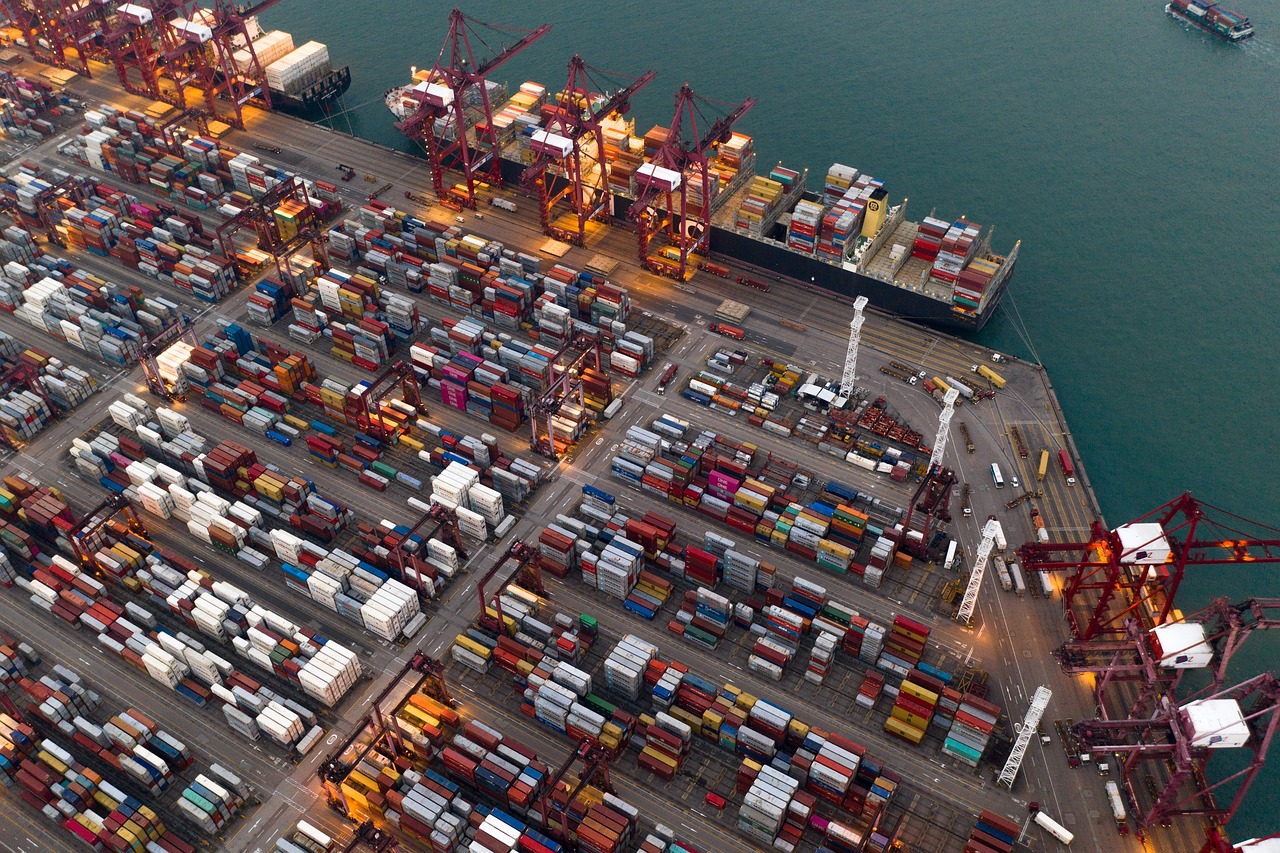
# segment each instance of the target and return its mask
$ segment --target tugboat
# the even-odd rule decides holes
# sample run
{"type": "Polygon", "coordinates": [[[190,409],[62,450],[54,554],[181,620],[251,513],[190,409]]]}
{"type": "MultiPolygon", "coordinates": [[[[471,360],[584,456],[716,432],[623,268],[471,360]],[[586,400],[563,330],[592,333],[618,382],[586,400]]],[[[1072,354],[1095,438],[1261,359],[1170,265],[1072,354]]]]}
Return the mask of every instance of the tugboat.
{"type": "Polygon", "coordinates": [[[1165,11],[1171,16],[1189,23],[1218,37],[1230,42],[1240,42],[1253,36],[1254,28],[1247,17],[1205,0],[1173,0],[1165,6],[1165,11]]]}

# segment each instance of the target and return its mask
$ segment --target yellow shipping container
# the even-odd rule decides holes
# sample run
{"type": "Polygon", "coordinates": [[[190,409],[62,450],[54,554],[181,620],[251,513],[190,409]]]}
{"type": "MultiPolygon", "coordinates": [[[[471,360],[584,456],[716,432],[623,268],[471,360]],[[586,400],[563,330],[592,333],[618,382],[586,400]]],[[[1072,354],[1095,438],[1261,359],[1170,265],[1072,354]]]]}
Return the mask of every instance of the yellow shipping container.
{"type": "Polygon", "coordinates": [[[885,727],[885,731],[903,738],[917,745],[923,738],[924,732],[897,718],[891,717],[886,720],[885,727]]]}
{"type": "Polygon", "coordinates": [[[938,698],[938,694],[918,685],[908,681],[904,681],[900,686],[900,690],[932,706],[937,704],[938,698]]]}
{"type": "Polygon", "coordinates": [[[486,661],[490,659],[492,655],[492,651],[471,639],[464,634],[459,634],[455,639],[455,644],[471,652],[486,661]]]}
{"type": "Polygon", "coordinates": [[[287,413],[283,419],[285,423],[297,430],[304,432],[310,430],[310,423],[306,420],[287,413]]]}
{"type": "Polygon", "coordinates": [[[811,729],[809,725],[793,718],[788,725],[788,732],[794,737],[802,740],[807,737],[811,729]]]}
{"type": "Polygon", "coordinates": [[[652,759],[676,770],[679,766],[676,761],[653,747],[647,746],[641,752],[652,759]]]}

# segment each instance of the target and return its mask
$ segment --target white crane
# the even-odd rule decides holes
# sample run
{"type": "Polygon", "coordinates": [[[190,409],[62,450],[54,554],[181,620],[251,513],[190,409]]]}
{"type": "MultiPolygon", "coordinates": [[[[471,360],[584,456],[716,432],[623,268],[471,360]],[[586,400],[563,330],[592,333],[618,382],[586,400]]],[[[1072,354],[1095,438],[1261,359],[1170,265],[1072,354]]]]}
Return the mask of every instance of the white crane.
{"type": "Polygon", "coordinates": [[[956,388],[949,388],[944,397],[944,404],[940,415],[938,429],[933,448],[930,461],[930,468],[941,465],[949,434],[949,429],[959,392],[956,388]]]}
{"type": "Polygon", "coordinates": [[[956,617],[957,621],[967,625],[971,619],[976,606],[978,594],[992,550],[997,539],[1004,539],[999,521],[993,518],[987,521],[983,529],[983,537],[977,551],[969,582],[956,617]]]}
{"type": "Polygon", "coordinates": [[[1036,732],[1052,695],[1052,691],[1046,685],[1038,687],[1032,698],[1017,738],[996,782],[1011,789],[1024,757],[1029,744],[1036,732]]]}
{"type": "Polygon", "coordinates": [[[852,396],[856,377],[856,364],[862,326],[865,321],[864,310],[869,302],[868,298],[864,296],[859,296],[854,303],[855,315],[850,324],[851,332],[840,387],[840,396],[847,400],[852,396]]]}

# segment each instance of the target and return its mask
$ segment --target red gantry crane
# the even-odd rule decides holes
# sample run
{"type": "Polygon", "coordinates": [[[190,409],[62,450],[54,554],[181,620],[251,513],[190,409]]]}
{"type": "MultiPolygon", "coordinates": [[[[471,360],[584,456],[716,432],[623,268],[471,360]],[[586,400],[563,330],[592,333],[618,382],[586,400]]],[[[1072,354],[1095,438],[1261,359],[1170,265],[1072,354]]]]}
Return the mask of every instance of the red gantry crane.
{"type": "Polygon", "coordinates": [[[44,63],[73,70],[84,76],[91,76],[89,65],[90,54],[102,32],[107,6],[94,0],[2,0],[0,8],[22,33],[36,59],[44,63]]]}
{"type": "Polygon", "coordinates": [[[161,98],[181,109],[188,109],[187,88],[196,89],[207,115],[241,129],[245,127],[243,109],[252,97],[260,97],[270,108],[270,97],[264,71],[253,48],[246,20],[277,4],[281,0],[263,0],[241,9],[228,0],[216,0],[212,9],[201,8],[196,0],[179,0],[172,4],[172,15],[165,15],[165,23],[156,27],[162,46],[158,74],[172,82],[172,92],[162,88],[161,98]],[[249,57],[248,65],[240,68],[233,55],[243,46],[249,57]]]}
{"type": "Polygon", "coordinates": [[[567,836],[566,815],[573,801],[586,786],[593,785],[610,794],[614,793],[608,770],[608,753],[601,745],[587,737],[583,737],[555,773],[542,796],[535,805],[541,819],[541,825],[549,834],[562,840],[567,836]],[[573,765],[580,761],[583,768],[576,783],[571,787],[562,783],[573,765]],[[556,825],[550,822],[551,813],[556,814],[556,825]]]}
{"type": "Polygon", "coordinates": [[[501,593],[512,581],[519,581],[520,585],[539,596],[545,594],[541,579],[537,550],[521,540],[516,540],[496,559],[477,585],[479,604],[477,625],[498,635],[503,633],[504,616],[501,601],[501,593]],[[486,594],[486,588],[496,575],[505,572],[505,577],[495,589],[486,594]],[[490,599],[495,613],[494,618],[488,615],[490,599]]]}
{"type": "Polygon", "coordinates": [[[1258,598],[1234,606],[1222,598],[1188,617],[1174,617],[1176,595],[1188,567],[1280,563],[1280,531],[1194,499],[1188,492],[1128,524],[1109,531],[1096,521],[1089,542],[1065,543],[1029,542],[1018,549],[1025,568],[1029,571],[1065,571],[1064,605],[1071,636],[1057,653],[1067,671],[1096,673],[1098,718],[1077,724],[1076,732],[1087,749],[1098,756],[1115,755],[1139,826],[1167,825],[1176,816],[1205,817],[1222,827],[1232,818],[1260,770],[1280,720],[1280,680],[1267,672],[1232,686],[1224,686],[1233,655],[1252,632],[1280,625],[1280,600],[1258,598]],[[1207,768],[1216,749],[1248,749],[1253,756],[1212,780],[1207,768]],[[1184,668],[1208,670],[1208,684],[1190,696],[1178,697],[1184,668]],[[1231,802],[1221,806],[1215,799],[1225,791],[1231,802]],[[1117,689],[1126,681],[1134,686],[1129,690],[1117,689]]]}
{"type": "Polygon", "coordinates": [[[114,16],[104,27],[103,44],[110,58],[122,87],[131,94],[157,100],[162,96],[159,78],[159,66],[161,61],[159,28],[166,26],[168,16],[176,13],[177,5],[173,0],[146,0],[146,5],[139,3],[121,3],[116,6],[114,16]]]}
{"type": "Polygon", "coordinates": [[[1099,756],[1114,755],[1119,758],[1122,781],[1131,802],[1137,806],[1134,816],[1140,828],[1169,824],[1174,817],[1187,816],[1210,818],[1223,827],[1233,818],[1263,766],[1268,749],[1280,723],[1280,680],[1265,672],[1236,685],[1215,690],[1208,688],[1181,701],[1168,694],[1160,696],[1154,713],[1113,720],[1090,720],[1075,725],[1075,732],[1085,748],[1099,756]],[[1242,768],[1238,760],[1212,781],[1208,768],[1215,753],[1225,749],[1243,749],[1253,753],[1242,768]],[[1214,793],[1225,789],[1231,796],[1229,804],[1218,804],[1214,793]],[[1169,776],[1163,785],[1157,783],[1151,770],[1169,776]]]}
{"type": "Polygon", "coordinates": [[[1064,608],[1073,641],[1124,638],[1125,620],[1136,615],[1147,628],[1167,622],[1187,567],[1280,563],[1280,531],[1202,502],[1187,493],[1112,531],[1095,521],[1090,541],[1072,543],[1028,542],[1018,550],[1026,571],[1058,571],[1068,573],[1063,591],[1064,608]]]}
{"type": "Polygon", "coordinates": [[[415,111],[396,125],[401,133],[425,146],[436,196],[443,200],[447,197],[474,210],[478,183],[501,184],[501,142],[493,123],[494,105],[491,101],[491,87],[485,78],[518,53],[548,33],[552,26],[543,25],[531,30],[486,24],[469,17],[456,8],[450,12],[446,38],[435,63],[422,81],[413,87],[411,95],[419,104],[415,111]],[[444,168],[458,167],[462,172],[466,183],[447,193],[444,184],[444,168]],[[485,38],[519,36],[511,46],[499,45],[495,50],[485,38]],[[476,59],[476,46],[493,52],[493,56],[483,62],[476,59]]]}
{"type": "Polygon", "coordinates": [[[389,442],[398,437],[397,427],[387,422],[382,410],[383,401],[388,399],[395,388],[399,387],[403,403],[413,408],[416,414],[426,414],[422,408],[419,384],[412,365],[404,361],[396,361],[374,380],[358,391],[354,387],[347,395],[344,401],[344,414],[348,422],[360,431],[384,442],[389,442]]]}
{"type": "Polygon", "coordinates": [[[709,165],[717,146],[730,140],[734,126],[757,102],[751,97],[711,122],[703,114],[703,107],[724,108],[728,105],[705,99],[695,94],[687,83],[675,95],[675,115],[668,129],[666,140],[650,160],[637,169],[636,178],[640,193],[628,210],[628,219],[638,224],[638,252],[640,262],[651,271],[681,280],[692,274],[697,265],[690,262],[690,255],[709,252],[711,216],[718,192],[712,182],[709,165]],[[667,245],[654,254],[652,243],[661,235],[667,245]]]}
{"type": "Polygon", "coordinates": [[[576,54],[568,64],[568,81],[551,116],[531,138],[531,148],[538,157],[522,174],[521,181],[527,187],[538,191],[540,220],[544,233],[580,246],[585,245],[587,222],[604,213],[611,213],[612,196],[609,190],[609,169],[603,125],[607,120],[617,121],[630,110],[630,99],[657,76],[651,69],[635,79],[591,67],[576,54]],[[566,201],[568,209],[563,219],[556,218],[556,206],[566,201]]]}

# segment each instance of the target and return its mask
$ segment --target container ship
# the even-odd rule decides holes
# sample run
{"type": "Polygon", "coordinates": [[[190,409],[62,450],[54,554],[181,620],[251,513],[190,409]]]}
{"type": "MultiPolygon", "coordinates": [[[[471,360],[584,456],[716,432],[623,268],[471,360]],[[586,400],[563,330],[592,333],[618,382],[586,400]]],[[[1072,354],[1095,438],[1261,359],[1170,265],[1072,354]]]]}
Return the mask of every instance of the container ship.
{"type": "MultiPolygon", "coordinates": [[[[944,219],[931,213],[917,222],[906,217],[906,199],[892,204],[884,181],[853,167],[835,163],[827,170],[820,191],[810,188],[808,170],[776,166],[758,175],[752,137],[736,132],[716,145],[705,188],[698,173],[689,174],[689,195],[695,204],[711,204],[709,252],[851,297],[867,296],[874,307],[908,319],[952,329],[978,331],[989,321],[1010,283],[1020,243],[1003,255],[992,252],[987,228],[964,219],[944,219]]],[[[485,94],[491,108],[504,181],[513,185],[537,155],[537,134],[565,103],[581,103],[582,94],[550,93],[544,85],[528,81],[511,93],[506,85],[485,80],[486,93],[477,85],[463,91],[464,108],[478,110],[485,94]]],[[[634,119],[613,115],[602,123],[610,213],[621,218],[638,195],[636,175],[666,141],[668,128],[660,124],[638,135],[634,119]]],[[[413,82],[386,92],[386,106],[398,121],[412,115],[422,102],[453,94],[431,80],[430,71],[413,70],[413,82]]],[[[438,139],[457,139],[453,112],[437,120],[432,130],[438,139]]],[[[661,253],[649,260],[663,266],[661,253]]],[[[588,100],[608,96],[588,93],[588,100]]]]}
{"type": "Polygon", "coordinates": [[[255,16],[246,20],[247,30],[251,40],[233,54],[233,62],[237,70],[244,73],[250,69],[255,55],[265,74],[272,108],[302,117],[313,117],[330,112],[336,102],[349,88],[351,79],[349,66],[334,69],[327,45],[313,40],[296,47],[290,33],[277,30],[263,31],[255,16]]]}
{"type": "Polygon", "coordinates": [[[1253,37],[1254,29],[1248,18],[1240,14],[1204,0],[1173,0],[1164,7],[1168,14],[1180,20],[1188,22],[1199,28],[1230,42],[1238,42],[1253,37]]]}

